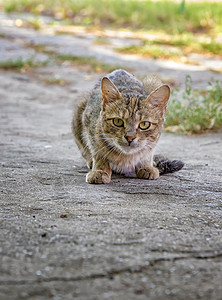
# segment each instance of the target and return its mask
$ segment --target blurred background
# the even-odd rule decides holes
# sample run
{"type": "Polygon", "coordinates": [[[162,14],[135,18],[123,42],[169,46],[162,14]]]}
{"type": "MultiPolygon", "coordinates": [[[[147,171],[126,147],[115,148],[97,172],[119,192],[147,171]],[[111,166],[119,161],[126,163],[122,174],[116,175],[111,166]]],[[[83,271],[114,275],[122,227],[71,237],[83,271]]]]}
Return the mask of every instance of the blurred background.
{"type": "MultiPolygon", "coordinates": [[[[172,99],[168,111],[166,123],[166,130],[180,133],[201,133],[207,131],[221,131],[222,121],[221,105],[222,41],[222,1],[179,0],[175,1],[121,0],[44,0],[1,0],[0,4],[1,14],[1,39],[7,38],[12,32],[9,28],[23,29],[23,47],[30,48],[31,54],[25,55],[21,52],[14,57],[13,51],[5,51],[1,56],[0,69],[8,69],[27,70],[31,68],[50,65],[53,61],[59,64],[70,64],[80,68],[84,67],[84,71],[91,73],[107,73],[117,68],[122,67],[142,77],[148,72],[159,74],[162,79],[174,88],[172,99]],[[65,41],[62,35],[67,37],[65,41]]],[[[61,84],[69,83],[58,74],[46,80],[50,84],[61,84]]]]}

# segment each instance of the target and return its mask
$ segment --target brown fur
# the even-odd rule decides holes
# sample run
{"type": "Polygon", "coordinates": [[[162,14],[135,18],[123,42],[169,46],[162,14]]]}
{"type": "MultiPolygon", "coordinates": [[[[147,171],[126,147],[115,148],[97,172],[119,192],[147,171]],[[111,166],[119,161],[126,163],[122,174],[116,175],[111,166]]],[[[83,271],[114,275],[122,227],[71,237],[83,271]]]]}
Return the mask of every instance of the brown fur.
{"type": "Polygon", "coordinates": [[[157,168],[153,166],[153,156],[154,150],[161,133],[163,125],[166,108],[170,93],[168,85],[163,85],[157,77],[150,77],[142,83],[132,75],[123,70],[117,70],[104,77],[100,83],[95,86],[90,95],[79,104],[73,119],[73,131],[76,142],[81,151],[83,156],[87,161],[88,166],[93,169],[87,174],[86,181],[90,183],[110,183],[112,170],[123,173],[135,172],[138,178],[151,179],[155,179],[159,177],[159,172],[157,168]],[[151,126],[145,130],[140,129],[140,122],[150,122],[151,126]],[[114,118],[122,119],[123,123],[122,128],[114,125],[114,118]]]}

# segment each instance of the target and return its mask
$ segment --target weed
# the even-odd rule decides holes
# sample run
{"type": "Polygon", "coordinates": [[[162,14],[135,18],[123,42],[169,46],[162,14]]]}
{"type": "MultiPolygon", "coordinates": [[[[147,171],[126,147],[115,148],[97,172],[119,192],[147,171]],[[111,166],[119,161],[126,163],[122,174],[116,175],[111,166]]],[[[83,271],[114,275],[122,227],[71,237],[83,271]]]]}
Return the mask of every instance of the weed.
{"type": "Polygon", "coordinates": [[[42,44],[27,43],[26,44],[25,43],[26,47],[33,49],[37,52],[46,53],[46,45],[42,44]]]}
{"type": "Polygon", "coordinates": [[[125,47],[117,48],[116,51],[124,53],[133,54],[137,54],[154,58],[162,58],[166,59],[181,56],[185,56],[192,53],[198,53],[215,55],[222,56],[222,44],[209,37],[204,39],[203,36],[199,37],[195,36],[191,33],[184,33],[182,34],[173,35],[171,36],[167,35],[163,35],[162,39],[159,38],[152,41],[144,41],[142,45],[133,45],[125,47]]]}
{"type": "Polygon", "coordinates": [[[5,61],[1,61],[0,64],[0,69],[10,70],[11,69],[20,70],[24,68],[32,68],[41,66],[45,66],[48,62],[47,61],[43,62],[36,62],[31,58],[25,60],[21,58],[18,58],[13,60],[13,59],[5,61]]]}
{"type": "Polygon", "coordinates": [[[109,40],[102,37],[99,37],[95,39],[94,44],[103,45],[110,45],[111,43],[109,40]]]}
{"type": "Polygon", "coordinates": [[[32,18],[28,18],[26,21],[26,27],[30,27],[36,30],[40,30],[44,24],[41,20],[41,19],[36,16],[37,17],[32,18]]]}
{"type": "Polygon", "coordinates": [[[50,78],[44,78],[43,81],[48,84],[56,85],[60,85],[65,86],[63,85],[68,85],[70,82],[64,79],[60,78],[52,77],[48,77],[50,78]]]}
{"type": "Polygon", "coordinates": [[[92,57],[83,57],[71,55],[56,55],[53,57],[57,60],[62,61],[69,61],[76,65],[78,65],[89,66],[92,71],[99,72],[104,72],[102,71],[110,72],[114,70],[115,69],[120,68],[120,66],[103,63],[92,57]]]}
{"type": "Polygon", "coordinates": [[[140,46],[136,45],[133,45],[125,47],[120,48],[116,48],[115,50],[122,53],[133,54],[141,55],[147,57],[151,57],[155,59],[161,58],[164,59],[168,59],[173,57],[177,57],[183,54],[178,50],[175,49],[174,51],[168,47],[164,46],[156,46],[155,43],[151,42],[150,42],[140,46]]]}
{"type": "Polygon", "coordinates": [[[172,99],[168,106],[165,125],[165,130],[168,132],[184,133],[188,134],[195,133],[202,133],[206,131],[221,131],[222,127],[222,87],[218,81],[209,83],[205,90],[201,90],[193,89],[191,77],[187,75],[186,82],[186,88],[183,97],[182,101],[178,100],[178,91],[174,91],[172,95],[172,99]]]}
{"type": "Polygon", "coordinates": [[[26,44],[26,46],[33,49],[38,52],[46,54],[50,56],[50,61],[55,60],[60,63],[65,61],[69,61],[71,63],[75,65],[88,67],[88,71],[103,72],[110,72],[116,69],[121,68],[119,65],[114,65],[98,61],[96,58],[91,57],[77,56],[69,54],[62,54],[58,55],[54,50],[50,49],[46,46],[41,44],[26,44]]]}

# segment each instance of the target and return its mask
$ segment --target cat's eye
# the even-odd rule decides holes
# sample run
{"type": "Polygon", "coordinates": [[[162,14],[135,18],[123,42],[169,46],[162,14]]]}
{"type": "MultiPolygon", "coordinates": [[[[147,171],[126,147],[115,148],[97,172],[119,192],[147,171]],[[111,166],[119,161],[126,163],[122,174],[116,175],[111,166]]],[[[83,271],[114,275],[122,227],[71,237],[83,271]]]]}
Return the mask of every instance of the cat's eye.
{"type": "Polygon", "coordinates": [[[113,120],[113,124],[118,127],[123,127],[124,125],[124,121],[123,120],[118,118],[114,118],[113,120]]]}
{"type": "Polygon", "coordinates": [[[139,128],[142,130],[144,130],[148,129],[151,125],[152,124],[148,121],[144,121],[139,123],[139,128]]]}

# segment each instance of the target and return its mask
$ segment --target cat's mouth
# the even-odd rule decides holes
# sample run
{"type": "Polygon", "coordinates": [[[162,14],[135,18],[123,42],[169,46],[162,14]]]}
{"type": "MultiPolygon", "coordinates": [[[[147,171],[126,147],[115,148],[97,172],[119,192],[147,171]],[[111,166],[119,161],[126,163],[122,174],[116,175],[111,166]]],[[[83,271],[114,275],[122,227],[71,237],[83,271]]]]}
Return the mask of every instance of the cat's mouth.
{"type": "Polygon", "coordinates": [[[105,137],[107,143],[111,148],[112,151],[115,150],[120,153],[127,155],[129,155],[134,154],[140,152],[143,148],[144,150],[145,144],[143,143],[138,143],[137,139],[131,142],[130,143],[121,139],[117,140],[113,140],[109,138],[105,137]]]}
{"type": "Polygon", "coordinates": [[[140,150],[140,147],[136,144],[138,143],[131,143],[131,144],[119,142],[113,142],[111,147],[114,149],[115,149],[119,152],[123,154],[134,154],[140,150]]]}
{"type": "Polygon", "coordinates": [[[121,144],[119,148],[121,148],[121,151],[125,154],[133,154],[138,152],[144,147],[140,147],[142,146],[137,144],[139,143],[133,142],[131,143],[127,143],[122,145],[121,144]]]}

